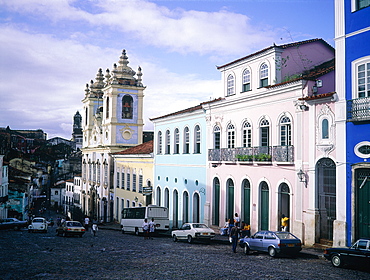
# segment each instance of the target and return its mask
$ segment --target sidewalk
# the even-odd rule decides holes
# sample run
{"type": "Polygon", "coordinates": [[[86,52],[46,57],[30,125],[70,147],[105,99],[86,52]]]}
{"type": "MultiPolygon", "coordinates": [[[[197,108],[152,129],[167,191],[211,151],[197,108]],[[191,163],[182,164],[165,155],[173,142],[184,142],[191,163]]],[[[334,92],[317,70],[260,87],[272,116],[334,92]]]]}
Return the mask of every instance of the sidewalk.
{"type": "MultiPolygon", "coordinates": [[[[302,246],[302,250],[300,253],[308,256],[314,258],[324,258],[323,255],[323,249],[302,246]]],[[[99,224],[99,229],[110,230],[121,231],[121,225],[117,223],[112,222],[110,223],[104,223],[100,225],[99,224]]],[[[228,236],[221,236],[220,234],[216,234],[214,238],[212,239],[212,243],[228,245],[231,246],[229,240],[228,236]]],[[[168,231],[165,235],[171,236],[170,231],[168,231]]]]}

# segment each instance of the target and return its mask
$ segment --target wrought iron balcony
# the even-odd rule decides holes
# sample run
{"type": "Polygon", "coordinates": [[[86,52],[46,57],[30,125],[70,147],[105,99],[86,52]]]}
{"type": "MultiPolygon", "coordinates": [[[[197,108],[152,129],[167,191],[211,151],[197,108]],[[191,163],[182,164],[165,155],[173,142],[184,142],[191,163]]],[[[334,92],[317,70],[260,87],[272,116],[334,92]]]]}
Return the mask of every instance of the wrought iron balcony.
{"type": "Polygon", "coordinates": [[[347,101],[347,121],[353,122],[366,121],[370,121],[370,98],[368,97],[364,97],[366,98],[361,98],[350,100],[347,101]]]}
{"type": "Polygon", "coordinates": [[[234,162],[238,161],[249,162],[277,162],[294,163],[294,146],[257,146],[259,147],[241,148],[231,148],[213,149],[209,149],[208,157],[209,161],[222,162],[234,162]]]}

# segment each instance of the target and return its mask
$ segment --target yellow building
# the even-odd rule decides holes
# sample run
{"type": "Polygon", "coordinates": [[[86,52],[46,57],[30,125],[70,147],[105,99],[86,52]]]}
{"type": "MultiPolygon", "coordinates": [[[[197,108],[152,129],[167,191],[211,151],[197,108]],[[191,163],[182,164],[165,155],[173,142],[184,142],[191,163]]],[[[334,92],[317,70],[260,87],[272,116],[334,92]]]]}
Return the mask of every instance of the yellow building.
{"type": "Polygon", "coordinates": [[[153,150],[153,140],[131,148],[112,154],[114,161],[114,195],[115,199],[114,220],[121,221],[121,213],[123,208],[131,207],[144,206],[152,204],[152,188],[154,163],[153,150]]]}

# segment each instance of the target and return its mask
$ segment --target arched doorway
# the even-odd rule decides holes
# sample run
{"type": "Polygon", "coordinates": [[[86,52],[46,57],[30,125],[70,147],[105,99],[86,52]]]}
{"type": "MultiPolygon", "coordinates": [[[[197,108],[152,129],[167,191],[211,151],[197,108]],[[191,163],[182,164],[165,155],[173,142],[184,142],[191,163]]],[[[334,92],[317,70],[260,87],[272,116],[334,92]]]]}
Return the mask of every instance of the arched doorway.
{"type": "Polygon", "coordinates": [[[336,166],[333,160],[329,158],[322,158],[317,162],[316,167],[316,178],[317,200],[317,206],[319,213],[319,236],[320,242],[325,240],[332,241],[333,239],[333,223],[336,218],[336,166]]]}
{"type": "Polygon", "coordinates": [[[250,186],[250,182],[248,179],[244,179],[242,183],[242,199],[241,203],[242,207],[242,221],[244,221],[248,224],[250,225],[250,190],[251,190],[250,186]]]}
{"type": "Polygon", "coordinates": [[[227,192],[227,199],[226,218],[232,220],[234,217],[234,183],[232,179],[228,179],[227,182],[226,186],[227,192]]]}
{"type": "Polygon", "coordinates": [[[198,223],[200,222],[200,198],[198,193],[194,193],[193,200],[193,222],[198,223]]]}
{"type": "Polygon", "coordinates": [[[183,194],[183,219],[182,217],[183,221],[181,222],[185,223],[189,222],[189,196],[188,192],[185,191],[183,194]]]}
{"type": "Polygon", "coordinates": [[[355,219],[355,231],[356,239],[366,236],[370,236],[370,205],[369,201],[370,193],[370,168],[357,168],[354,173],[355,179],[356,201],[355,203],[356,207],[355,211],[356,215],[355,219]]]}
{"type": "Polygon", "coordinates": [[[167,187],[164,192],[164,205],[165,207],[169,208],[169,190],[167,187]]]}
{"type": "Polygon", "coordinates": [[[173,227],[178,228],[178,192],[179,191],[175,190],[173,192],[173,227]]]}
{"type": "MultiPolygon", "coordinates": [[[[289,186],[285,183],[281,183],[279,186],[278,195],[278,218],[277,216],[278,222],[278,226],[277,230],[281,230],[281,219],[282,215],[286,215],[285,216],[290,218],[290,190],[289,186]]],[[[287,231],[290,231],[290,227],[288,223],[288,226],[287,231]]]]}
{"type": "Polygon", "coordinates": [[[260,230],[269,230],[269,189],[268,184],[264,181],[263,180],[260,184],[260,230]]]}
{"type": "Polygon", "coordinates": [[[156,204],[157,206],[161,206],[161,191],[160,187],[157,187],[156,192],[156,204]]]}
{"type": "Polygon", "coordinates": [[[218,226],[219,226],[220,212],[220,183],[218,178],[214,178],[213,183],[213,194],[212,213],[212,224],[218,226]]]}

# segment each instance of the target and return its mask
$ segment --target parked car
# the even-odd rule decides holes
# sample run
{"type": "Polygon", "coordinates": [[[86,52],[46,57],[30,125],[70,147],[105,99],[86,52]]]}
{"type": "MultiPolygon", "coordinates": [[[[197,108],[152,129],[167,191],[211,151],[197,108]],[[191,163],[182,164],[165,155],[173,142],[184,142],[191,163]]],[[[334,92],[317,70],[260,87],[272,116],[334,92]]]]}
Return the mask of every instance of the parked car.
{"type": "Polygon", "coordinates": [[[57,235],[68,236],[77,236],[75,235],[82,237],[86,230],[79,221],[65,221],[56,229],[57,235]]]}
{"type": "Polygon", "coordinates": [[[359,265],[367,267],[370,265],[370,238],[361,238],[354,243],[351,247],[329,248],[324,250],[324,257],[331,262],[334,267],[342,267],[345,265],[359,265]]]}
{"type": "Polygon", "coordinates": [[[241,238],[239,244],[244,250],[245,254],[249,254],[250,251],[254,251],[267,252],[271,257],[275,257],[279,254],[283,254],[294,255],[299,253],[302,249],[302,245],[301,240],[291,233],[290,232],[274,231],[260,231],[249,237],[241,238]]]}
{"type": "Polygon", "coordinates": [[[28,226],[28,222],[26,221],[21,221],[15,218],[7,218],[3,219],[0,219],[0,229],[11,229],[18,230],[22,228],[24,228],[28,226]]]}
{"type": "Polygon", "coordinates": [[[215,236],[215,232],[206,225],[201,223],[186,223],[182,225],[182,227],[178,230],[176,230],[172,231],[172,237],[174,242],[175,242],[181,239],[187,240],[187,242],[191,243],[194,239],[199,240],[204,240],[208,242],[215,236]]]}
{"type": "Polygon", "coordinates": [[[41,217],[37,217],[33,219],[31,223],[28,227],[28,232],[38,232],[36,231],[43,232],[47,232],[49,223],[45,218],[41,217]]]}

